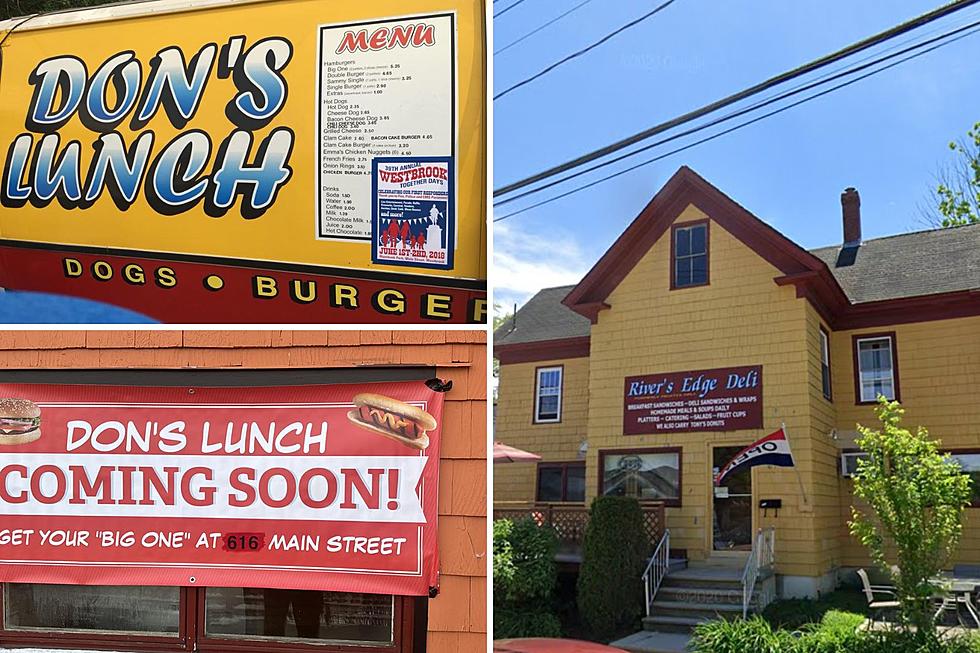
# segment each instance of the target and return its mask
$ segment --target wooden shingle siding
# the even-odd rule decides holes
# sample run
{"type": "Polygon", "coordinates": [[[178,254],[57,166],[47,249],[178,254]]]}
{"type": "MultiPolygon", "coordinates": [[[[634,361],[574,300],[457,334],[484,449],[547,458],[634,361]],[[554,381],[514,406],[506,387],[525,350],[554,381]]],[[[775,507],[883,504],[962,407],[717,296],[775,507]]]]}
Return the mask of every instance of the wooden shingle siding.
{"type": "MultiPolygon", "coordinates": [[[[834,377],[834,393],[841,392],[849,400],[838,402],[837,429],[854,432],[856,423],[874,427],[877,423],[872,406],[854,404],[852,336],[877,331],[895,331],[902,386],[902,402],[905,409],[904,425],[909,428],[925,427],[932,438],[941,440],[944,449],[972,449],[980,447],[980,405],[975,398],[980,382],[980,318],[969,317],[840,332],[832,346],[833,368],[841,372],[834,377]]],[[[977,563],[980,559],[980,508],[967,508],[964,528],[956,562],[977,563]]],[[[869,565],[866,550],[845,532],[844,537],[843,564],[848,566],[869,565]]],[[[842,514],[849,514],[853,482],[849,479],[841,479],[840,505],[842,514]]]]}
{"type": "MultiPolygon", "coordinates": [[[[589,402],[589,358],[573,358],[568,359],[506,365],[501,365],[498,390],[498,406],[506,406],[506,410],[498,410],[494,436],[495,440],[540,455],[543,462],[566,462],[578,459],[580,444],[586,440],[589,402]],[[535,381],[535,370],[540,367],[559,366],[563,366],[561,423],[533,424],[535,381]]],[[[497,464],[494,469],[494,501],[498,503],[512,501],[528,502],[535,499],[537,466],[530,463],[497,464]]]]}
{"type": "MultiPolygon", "coordinates": [[[[772,279],[781,273],[716,223],[710,228],[711,285],[670,291],[669,238],[659,239],[606,300],[613,308],[601,312],[592,330],[587,491],[590,498],[598,493],[598,451],[620,448],[675,446],[683,447],[682,508],[667,508],[667,525],[671,532],[672,546],[686,550],[693,560],[708,556],[711,532],[711,445],[745,445],[778,428],[785,420],[791,444],[805,482],[813,477],[813,449],[809,438],[806,324],[806,303],[796,299],[794,289],[777,286],[772,279]],[[760,364],[763,368],[763,430],[623,436],[623,378],[630,375],[760,364]]],[[[784,574],[815,575],[818,567],[812,555],[817,539],[812,510],[802,504],[797,478],[793,469],[757,468],[753,472],[755,498],[781,498],[784,504],[778,518],[755,516],[755,527],[775,526],[778,546],[777,571],[784,574]]],[[[709,217],[691,204],[677,219],[677,223],[709,217]]]]}

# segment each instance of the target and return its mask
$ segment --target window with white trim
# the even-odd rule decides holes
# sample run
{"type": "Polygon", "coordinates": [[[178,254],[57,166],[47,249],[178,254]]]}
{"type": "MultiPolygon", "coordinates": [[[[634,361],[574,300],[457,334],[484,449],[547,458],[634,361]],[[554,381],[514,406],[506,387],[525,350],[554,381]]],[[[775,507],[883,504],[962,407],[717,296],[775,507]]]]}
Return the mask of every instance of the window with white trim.
{"type": "Polygon", "coordinates": [[[891,336],[878,336],[866,338],[858,338],[856,342],[857,354],[859,393],[861,402],[875,402],[879,395],[891,400],[896,399],[894,344],[891,336]]]}
{"type": "Polygon", "coordinates": [[[561,366],[537,369],[536,382],[534,422],[539,423],[554,423],[561,421],[561,403],[563,370],[561,366]]]}

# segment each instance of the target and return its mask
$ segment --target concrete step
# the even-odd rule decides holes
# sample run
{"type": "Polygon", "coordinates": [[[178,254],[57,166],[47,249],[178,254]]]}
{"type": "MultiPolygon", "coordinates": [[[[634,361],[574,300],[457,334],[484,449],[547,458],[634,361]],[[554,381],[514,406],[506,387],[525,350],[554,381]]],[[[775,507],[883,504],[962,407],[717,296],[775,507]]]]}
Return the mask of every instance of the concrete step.
{"type": "MultiPolygon", "coordinates": [[[[661,587],[684,588],[705,588],[731,590],[742,590],[742,572],[722,567],[712,567],[708,566],[694,567],[690,566],[683,570],[669,573],[664,577],[661,587]]],[[[774,574],[773,569],[760,570],[756,583],[757,586],[774,574]]]]}
{"type": "MultiPolygon", "coordinates": [[[[669,586],[662,585],[656,596],[658,600],[662,600],[695,603],[723,603],[741,606],[743,598],[741,585],[737,589],[731,588],[702,587],[669,586]]],[[[757,589],[755,595],[759,594],[757,589]]]]}
{"type": "Polygon", "coordinates": [[[662,600],[658,597],[651,607],[651,614],[657,616],[667,616],[697,618],[722,618],[729,619],[742,616],[742,604],[718,603],[697,603],[662,600]]]}
{"type": "Polygon", "coordinates": [[[683,570],[688,567],[688,562],[686,558],[670,558],[668,562],[668,574],[683,570]]]}
{"type": "Polygon", "coordinates": [[[683,572],[677,574],[673,573],[664,577],[661,588],[672,588],[694,590],[699,590],[703,589],[712,590],[729,590],[741,592],[742,586],[741,579],[732,579],[721,577],[709,577],[702,575],[681,575],[685,573],[683,572]]]}
{"type": "Polygon", "coordinates": [[[685,653],[687,646],[690,641],[690,635],[686,633],[675,633],[644,630],[616,641],[610,643],[610,646],[634,653],[685,653]]]}
{"type": "Polygon", "coordinates": [[[690,633],[694,627],[702,623],[713,620],[709,617],[662,616],[655,614],[648,617],[644,617],[642,621],[644,630],[677,633],[690,633]]]}

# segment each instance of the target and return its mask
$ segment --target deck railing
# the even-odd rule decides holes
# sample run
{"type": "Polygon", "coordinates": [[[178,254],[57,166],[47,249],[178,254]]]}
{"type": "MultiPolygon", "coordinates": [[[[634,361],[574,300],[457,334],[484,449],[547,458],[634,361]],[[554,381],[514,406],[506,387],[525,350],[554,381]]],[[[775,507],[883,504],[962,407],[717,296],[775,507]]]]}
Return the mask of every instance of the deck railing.
{"type": "MultiPolygon", "coordinates": [[[[494,508],[494,519],[519,519],[531,517],[540,525],[551,525],[556,531],[561,545],[564,549],[581,547],[589,517],[588,507],[580,504],[555,504],[497,503],[494,508]]],[[[644,526],[652,549],[661,539],[665,530],[664,503],[642,504],[644,526]]]]}

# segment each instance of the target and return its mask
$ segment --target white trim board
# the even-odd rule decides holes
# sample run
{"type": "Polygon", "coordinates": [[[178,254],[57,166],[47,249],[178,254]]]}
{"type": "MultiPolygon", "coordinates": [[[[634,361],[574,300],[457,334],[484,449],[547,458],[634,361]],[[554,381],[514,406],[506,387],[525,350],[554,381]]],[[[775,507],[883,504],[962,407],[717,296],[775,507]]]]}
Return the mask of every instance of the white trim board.
{"type": "Polygon", "coordinates": [[[16,29],[16,33],[85,23],[103,22],[138,17],[171,14],[189,11],[274,1],[272,0],[133,0],[104,6],[70,10],[41,14],[27,20],[25,16],[0,22],[0,34],[8,31],[20,24],[16,29]]]}

